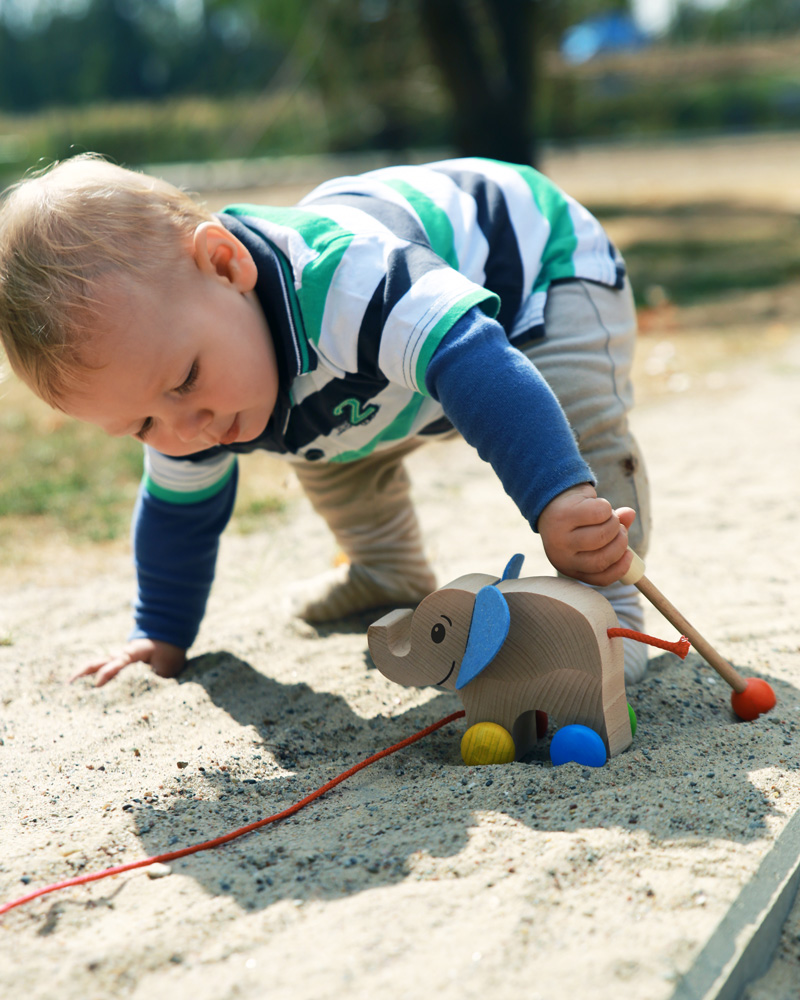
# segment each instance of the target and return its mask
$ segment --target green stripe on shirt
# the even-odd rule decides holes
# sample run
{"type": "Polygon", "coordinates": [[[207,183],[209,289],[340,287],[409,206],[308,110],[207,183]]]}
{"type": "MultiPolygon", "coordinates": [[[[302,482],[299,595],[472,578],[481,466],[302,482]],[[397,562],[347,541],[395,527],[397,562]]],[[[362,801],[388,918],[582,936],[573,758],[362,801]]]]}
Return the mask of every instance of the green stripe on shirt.
{"type": "Polygon", "coordinates": [[[455,248],[454,234],[452,224],[445,210],[440,207],[426,194],[405,181],[394,178],[383,180],[387,185],[395,190],[410,204],[421,220],[433,250],[453,268],[459,271],[459,263],[455,248]]]}
{"type": "Polygon", "coordinates": [[[562,191],[548,179],[523,165],[506,164],[517,172],[528,185],[537,208],[550,225],[551,231],[542,255],[541,269],[537,277],[532,292],[547,288],[553,280],[575,277],[574,256],[578,243],[570,213],[568,200],[562,191]]]}
{"type": "Polygon", "coordinates": [[[294,231],[317,256],[303,267],[302,273],[296,277],[293,289],[297,295],[304,320],[305,334],[315,346],[319,343],[326,300],[337,268],[354,235],[329,218],[310,210],[294,208],[278,208],[244,204],[228,205],[224,211],[235,216],[250,216],[263,219],[276,225],[294,231]]]}

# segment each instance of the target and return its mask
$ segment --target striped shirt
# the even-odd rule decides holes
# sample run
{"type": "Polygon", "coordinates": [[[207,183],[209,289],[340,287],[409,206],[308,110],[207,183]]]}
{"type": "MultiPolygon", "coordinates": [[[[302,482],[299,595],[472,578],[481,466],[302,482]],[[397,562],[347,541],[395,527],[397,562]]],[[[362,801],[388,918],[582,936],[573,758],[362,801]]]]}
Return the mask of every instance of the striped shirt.
{"type": "Polygon", "coordinates": [[[498,320],[511,343],[544,333],[544,308],[549,285],[575,277],[621,288],[625,265],[595,218],[543,175],[530,168],[472,157],[420,166],[391,167],[325,182],[292,208],[232,204],[220,218],[253,254],[260,275],[256,290],[275,341],[281,387],[276,409],[265,431],[253,441],[222,447],[179,461],[148,451],[145,485],[150,492],[169,502],[188,503],[205,498],[228,482],[235,453],[267,448],[295,461],[350,462],[414,436],[436,433],[449,426],[441,405],[428,392],[425,376],[430,359],[448,332],[475,305],[498,320]]]}

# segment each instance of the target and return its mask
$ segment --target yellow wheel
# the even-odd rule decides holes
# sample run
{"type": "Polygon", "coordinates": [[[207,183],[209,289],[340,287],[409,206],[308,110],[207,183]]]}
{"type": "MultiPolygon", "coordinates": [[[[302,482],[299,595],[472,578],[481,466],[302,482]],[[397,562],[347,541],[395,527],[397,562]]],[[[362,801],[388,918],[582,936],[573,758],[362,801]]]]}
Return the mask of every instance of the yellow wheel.
{"type": "Polygon", "coordinates": [[[464,763],[468,765],[481,765],[509,763],[515,759],[515,748],[513,740],[509,732],[497,723],[483,722],[472,726],[465,732],[461,742],[461,753],[464,763]]]}

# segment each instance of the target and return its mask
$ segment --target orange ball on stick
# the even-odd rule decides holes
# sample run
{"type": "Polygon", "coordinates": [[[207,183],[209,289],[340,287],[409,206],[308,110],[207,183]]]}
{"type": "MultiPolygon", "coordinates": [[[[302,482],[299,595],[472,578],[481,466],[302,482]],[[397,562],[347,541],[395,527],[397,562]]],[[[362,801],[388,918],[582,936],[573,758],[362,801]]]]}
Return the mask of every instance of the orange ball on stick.
{"type": "Polygon", "coordinates": [[[731,701],[734,713],[740,718],[746,721],[751,721],[771,710],[776,705],[776,696],[771,686],[764,679],[750,677],[746,681],[745,691],[733,691],[731,695],[731,701]]]}

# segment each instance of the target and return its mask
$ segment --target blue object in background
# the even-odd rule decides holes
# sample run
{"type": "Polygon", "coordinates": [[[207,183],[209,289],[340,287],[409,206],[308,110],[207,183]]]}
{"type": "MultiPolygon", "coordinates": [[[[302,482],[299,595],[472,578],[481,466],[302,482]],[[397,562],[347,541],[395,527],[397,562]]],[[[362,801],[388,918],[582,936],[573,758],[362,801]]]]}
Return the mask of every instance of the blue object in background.
{"type": "Polygon", "coordinates": [[[563,57],[572,64],[579,64],[587,61],[598,55],[617,52],[638,50],[649,44],[649,38],[636,24],[630,16],[620,13],[611,13],[588,19],[572,27],[565,32],[560,46],[563,57]]]}

